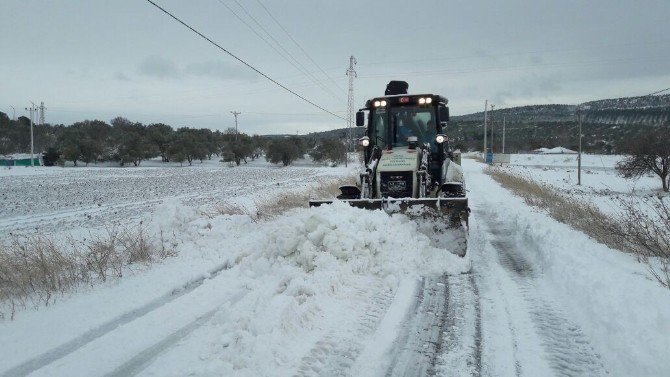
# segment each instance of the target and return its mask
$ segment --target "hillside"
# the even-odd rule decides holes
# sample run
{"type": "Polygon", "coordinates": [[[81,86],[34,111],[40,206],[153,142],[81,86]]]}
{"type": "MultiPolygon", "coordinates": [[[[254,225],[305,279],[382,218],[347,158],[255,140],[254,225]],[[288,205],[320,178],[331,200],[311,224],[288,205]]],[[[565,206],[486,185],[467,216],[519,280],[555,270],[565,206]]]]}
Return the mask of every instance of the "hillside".
{"type": "MultiPolygon", "coordinates": [[[[584,103],[582,107],[583,147],[587,152],[600,153],[614,153],[619,142],[627,138],[633,137],[648,127],[670,126],[670,95],[650,96],[606,99],[584,103]]],[[[489,141],[493,129],[493,148],[495,152],[502,151],[502,137],[503,119],[505,123],[505,152],[529,151],[536,148],[562,146],[572,149],[577,149],[577,132],[576,105],[555,104],[534,105],[497,109],[488,113],[489,119],[489,141]]],[[[466,150],[483,150],[483,134],[484,112],[479,112],[471,114],[452,116],[447,133],[459,149],[466,150]]],[[[330,131],[310,134],[304,137],[311,139],[332,138],[346,138],[346,128],[330,131]]],[[[355,129],[357,137],[363,136],[363,129],[355,129]]]]}

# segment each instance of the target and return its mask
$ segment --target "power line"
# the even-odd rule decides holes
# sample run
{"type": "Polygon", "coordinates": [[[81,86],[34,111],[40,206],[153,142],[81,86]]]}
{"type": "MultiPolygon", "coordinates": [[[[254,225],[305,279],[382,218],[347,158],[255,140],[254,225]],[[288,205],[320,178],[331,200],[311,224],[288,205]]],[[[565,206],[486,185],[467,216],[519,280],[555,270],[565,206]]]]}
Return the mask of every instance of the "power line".
{"type": "Polygon", "coordinates": [[[670,88],[666,88],[666,89],[661,90],[645,95],[648,96],[649,96],[657,94],[670,90],[670,88]]]}
{"type": "MultiPolygon", "coordinates": [[[[289,113],[267,112],[260,112],[246,111],[245,114],[262,115],[284,116],[323,116],[327,114],[319,113],[289,113]]],[[[339,112],[343,113],[346,111],[340,111],[339,112]]]]}
{"type": "Polygon", "coordinates": [[[365,75],[358,77],[365,79],[380,77],[395,76],[424,76],[458,74],[479,73],[507,71],[512,71],[523,70],[531,68],[551,68],[569,66],[585,66],[615,64],[634,62],[640,60],[649,61],[653,59],[667,59],[669,56],[658,56],[649,58],[640,58],[606,59],[565,63],[548,63],[532,64],[524,66],[492,67],[472,69],[453,69],[403,72],[374,74],[365,75]]]}
{"type": "Polygon", "coordinates": [[[151,0],[146,0],[151,4],[196,34],[227,54],[273,83],[307,103],[317,108],[338,118],[346,121],[346,118],[340,116],[320,106],[288,88],[270,77],[253,66],[221,46],[195,29],[160,6],[151,0]]]}
{"type": "Polygon", "coordinates": [[[322,69],[316,62],[303,48],[292,36],[283,26],[272,14],[267,8],[260,0],[256,0],[259,5],[265,10],[270,17],[284,32],[289,38],[303,53],[330,81],[342,91],[344,90],[335,80],[322,69]]]}
{"type": "Polygon", "coordinates": [[[315,76],[278,41],[262,24],[257,21],[255,17],[249,13],[243,5],[237,0],[233,0],[257,26],[271,38],[279,47],[283,51],[299,66],[303,69],[304,74],[317,84],[320,88],[328,93],[338,100],[343,102],[343,98],[326,86],[315,76]]]}
{"type": "MultiPolygon", "coordinates": [[[[583,50],[590,50],[601,48],[608,48],[623,47],[631,45],[657,45],[661,43],[647,41],[646,43],[637,41],[636,42],[612,44],[601,45],[581,47],[554,49],[535,50],[529,51],[503,52],[490,54],[489,53],[481,54],[474,54],[470,55],[428,58],[409,60],[391,60],[387,59],[378,61],[372,61],[362,65],[375,65],[393,63],[409,63],[433,61],[454,61],[474,59],[488,59],[508,56],[529,55],[558,52],[578,51],[583,50]]],[[[667,40],[662,43],[665,44],[667,40]]]]}
{"type": "Polygon", "coordinates": [[[249,18],[277,45],[282,51],[280,51],[269,41],[264,37],[251,25],[246,21],[226,3],[221,0],[216,0],[222,5],[228,9],[233,15],[258,37],[262,40],[279,55],[296,69],[315,83],[323,90],[337,99],[337,100],[342,101],[343,99],[338,96],[327,88],[321,83],[298,61],[257,21],[239,2],[235,1],[236,3],[249,18]]]}

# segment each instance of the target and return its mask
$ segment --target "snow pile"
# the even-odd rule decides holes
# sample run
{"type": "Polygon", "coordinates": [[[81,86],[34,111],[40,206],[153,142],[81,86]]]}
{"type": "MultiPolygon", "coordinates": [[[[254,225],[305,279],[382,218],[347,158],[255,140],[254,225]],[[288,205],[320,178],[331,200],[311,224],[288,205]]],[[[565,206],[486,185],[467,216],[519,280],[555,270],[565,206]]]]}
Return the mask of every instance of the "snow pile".
{"type": "Polygon", "coordinates": [[[167,369],[178,375],[188,372],[198,376],[213,373],[243,375],[289,375],[315,361],[304,355],[327,355],[328,344],[349,344],[352,350],[361,350],[364,335],[372,335],[375,326],[365,329],[360,328],[361,318],[380,316],[384,313],[401,281],[422,275],[459,274],[470,270],[470,260],[453,255],[449,251],[435,247],[429,233],[403,215],[357,209],[341,203],[316,208],[296,210],[279,219],[263,223],[254,223],[246,216],[222,216],[209,220],[201,219],[193,221],[193,228],[205,233],[199,241],[201,251],[216,249],[222,253],[229,253],[229,269],[225,280],[243,288],[214,315],[207,329],[200,329],[192,338],[164,355],[146,371],[146,375],[164,375],[167,369]]]}
{"type": "MultiPolygon", "coordinates": [[[[523,166],[549,168],[577,168],[577,162],[578,156],[575,154],[544,154],[539,153],[535,154],[511,154],[510,166],[523,166]]],[[[625,156],[619,155],[602,155],[588,154],[582,153],[582,168],[586,168],[607,170],[613,170],[618,162],[622,160],[625,156]]]]}
{"type": "Polygon", "coordinates": [[[244,215],[224,215],[209,217],[175,199],[161,203],[144,223],[149,232],[163,232],[179,254],[142,273],[131,273],[117,282],[63,298],[55,305],[22,315],[15,321],[1,323],[0,341],[13,344],[0,352],[0,374],[32,370],[34,375],[60,375],[81,376],[107,374],[180,375],[319,375],[315,370],[337,370],[338,366],[353,362],[351,356],[361,352],[402,285],[427,275],[456,274],[469,271],[471,260],[453,255],[443,247],[449,245],[449,235],[439,231],[435,235],[436,224],[412,221],[404,215],[358,209],[339,203],[317,208],[292,210],[280,218],[263,221],[244,215]],[[41,356],[53,352],[59,360],[52,362],[41,356]],[[76,344],[72,349],[62,348],[63,344],[76,344]]]}
{"type": "Polygon", "coordinates": [[[556,147],[552,148],[543,148],[535,149],[533,152],[541,154],[577,154],[578,152],[562,147],[556,147]]]}
{"type": "Polygon", "coordinates": [[[299,266],[308,272],[318,268],[330,270],[334,268],[345,269],[353,273],[368,273],[384,277],[390,275],[429,275],[447,273],[458,273],[468,271],[469,261],[458,257],[445,250],[432,246],[430,238],[419,230],[417,223],[400,214],[388,215],[382,211],[369,211],[356,209],[342,203],[334,203],[333,205],[316,208],[310,211],[299,211],[290,221],[282,221],[268,233],[264,241],[268,246],[260,255],[269,259],[275,259],[286,261],[299,266]]]}

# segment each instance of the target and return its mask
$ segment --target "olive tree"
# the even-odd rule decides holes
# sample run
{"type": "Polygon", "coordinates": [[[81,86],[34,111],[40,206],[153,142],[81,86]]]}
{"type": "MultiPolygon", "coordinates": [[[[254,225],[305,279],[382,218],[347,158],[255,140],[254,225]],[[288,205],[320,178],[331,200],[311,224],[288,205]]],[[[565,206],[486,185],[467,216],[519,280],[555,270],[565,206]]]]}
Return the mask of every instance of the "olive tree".
{"type": "Polygon", "coordinates": [[[670,185],[669,179],[670,171],[670,127],[661,127],[648,132],[641,133],[640,135],[620,145],[619,151],[628,155],[624,160],[619,162],[616,167],[617,171],[625,178],[638,178],[644,174],[652,172],[661,178],[663,191],[668,193],[670,185]]]}

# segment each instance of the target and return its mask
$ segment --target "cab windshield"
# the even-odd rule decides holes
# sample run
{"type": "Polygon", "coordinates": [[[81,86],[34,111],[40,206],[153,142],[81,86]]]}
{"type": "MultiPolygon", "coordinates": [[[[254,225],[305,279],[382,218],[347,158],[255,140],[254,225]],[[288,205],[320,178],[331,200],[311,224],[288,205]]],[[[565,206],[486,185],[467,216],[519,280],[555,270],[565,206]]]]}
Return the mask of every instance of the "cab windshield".
{"type": "Polygon", "coordinates": [[[436,134],[434,111],[433,107],[400,107],[391,109],[391,114],[392,122],[395,126],[393,137],[393,147],[408,146],[408,137],[413,136],[417,137],[420,145],[434,141],[436,134]]]}
{"type": "Polygon", "coordinates": [[[405,106],[391,108],[390,111],[382,108],[377,110],[373,115],[373,122],[374,128],[370,139],[374,139],[374,143],[384,148],[389,145],[388,138],[388,128],[393,124],[392,138],[391,143],[393,147],[399,147],[408,146],[408,137],[412,136],[416,136],[420,145],[426,143],[430,144],[431,148],[435,148],[435,137],[437,133],[434,107],[430,106],[405,106]]]}

